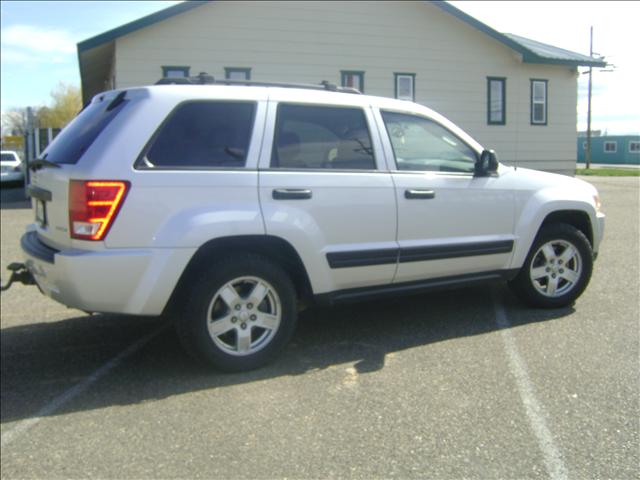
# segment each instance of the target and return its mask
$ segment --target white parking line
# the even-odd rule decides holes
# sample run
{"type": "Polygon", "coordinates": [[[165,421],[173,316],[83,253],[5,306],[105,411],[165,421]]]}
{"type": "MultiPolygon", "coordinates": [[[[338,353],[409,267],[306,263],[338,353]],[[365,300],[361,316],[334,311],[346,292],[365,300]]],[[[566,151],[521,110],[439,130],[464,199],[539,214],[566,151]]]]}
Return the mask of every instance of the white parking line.
{"type": "Polygon", "coordinates": [[[0,447],[4,448],[17,438],[35,426],[46,417],[52,414],[64,405],[88,389],[94,383],[120,364],[124,360],[139,350],[150,341],[169,327],[169,325],[165,324],[135,342],[92,373],[81,382],[72,387],[56,397],[39,411],[31,418],[19,422],[12,428],[1,434],[0,447]]]}
{"type": "Polygon", "coordinates": [[[515,339],[510,329],[512,326],[509,321],[504,308],[496,291],[494,289],[494,306],[496,323],[500,329],[508,359],[509,367],[516,381],[517,387],[530,424],[543,454],[546,470],[552,480],[563,480],[568,478],[567,470],[560,452],[555,443],[545,420],[546,416],[542,406],[536,398],[534,388],[528,374],[526,364],[519,353],[515,339]]]}

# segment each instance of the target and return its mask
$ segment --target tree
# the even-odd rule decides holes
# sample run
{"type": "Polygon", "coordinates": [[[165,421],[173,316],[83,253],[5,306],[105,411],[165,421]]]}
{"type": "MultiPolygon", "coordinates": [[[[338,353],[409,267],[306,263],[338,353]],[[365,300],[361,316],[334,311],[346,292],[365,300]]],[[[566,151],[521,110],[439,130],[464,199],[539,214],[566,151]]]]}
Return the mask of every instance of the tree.
{"type": "Polygon", "coordinates": [[[3,113],[2,118],[2,131],[3,135],[22,136],[26,133],[27,127],[27,113],[25,108],[13,108],[3,113]]]}
{"type": "Polygon", "coordinates": [[[51,93],[52,101],[50,105],[39,108],[37,112],[37,123],[40,128],[62,128],[74,118],[82,108],[80,89],[75,86],[67,84],[61,82],[51,93]]]}

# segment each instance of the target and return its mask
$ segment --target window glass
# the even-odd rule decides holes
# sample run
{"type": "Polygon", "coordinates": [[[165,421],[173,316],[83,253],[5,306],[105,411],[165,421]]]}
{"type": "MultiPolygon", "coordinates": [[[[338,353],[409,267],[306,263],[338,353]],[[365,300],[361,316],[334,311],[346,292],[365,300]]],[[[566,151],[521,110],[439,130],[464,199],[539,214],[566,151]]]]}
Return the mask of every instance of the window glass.
{"type": "Polygon", "coordinates": [[[412,115],[389,112],[381,112],[395,155],[398,170],[456,172],[471,173],[475,170],[476,153],[456,136],[440,125],[426,118],[412,115]]]}
{"type": "Polygon", "coordinates": [[[247,155],[253,123],[255,104],[248,102],[187,102],[178,106],[158,132],[138,165],[142,167],[199,167],[203,168],[218,167],[244,167],[247,155]]]}
{"type": "Polygon", "coordinates": [[[186,66],[162,66],[163,73],[163,77],[168,78],[179,78],[188,77],[189,73],[190,67],[186,66]]]}
{"type": "Polygon", "coordinates": [[[186,72],[183,70],[176,70],[168,69],[165,76],[168,78],[182,78],[186,76],[186,72]]]}
{"type": "Polygon", "coordinates": [[[127,92],[123,91],[110,101],[96,101],[91,103],[74,118],[54,139],[41,156],[54,163],[63,164],[76,164],[84,153],[107,126],[118,114],[128,102],[125,98],[127,92]]]}
{"type": "Polygon", "coordinates": [[[364,72],[346,71],[341,71],[341,82],[343,87],[351,87],[356,89],[363,93],[364,93],[364,72]]]}
{"type": "Polygon", "coordinates": [[[415,97],[414,96],[414,83],[415,79],[413,74],[395,74],[396,84],[396,98],[402,100],[406,100],[413,101],[415,97]]]}
{"type": "Polygon", "coordinates": [[[226,79],[233,80],[239,80],[241,81],[246,80],[250,80],[250,74],[251,68],[231,68],[227,67],[229,68],[225,68],[225,75],[226,79]]]}
{"type": "Polygon", "coordinates": [[[364,112],[358,108],[350,108],[281,104],[278,108],[277,120],[271,166],[275,168],[344,169],[375,169],[375,160],[371,144],[371,139],[364,112]]]}
{"type": "Polygon", "coordinates": [[[629,144],[629,152],[632,153],[639,153],[640,151],[640,141],[630,141],[629,144]]]}
{"type": "Polygon", "coordinates": [[[547,124],[547,82],[543,80],[531,80],[531,124],[547,124]]]}
{"type": "Polygon", "coordinates": [[[604,151],[610,153],[615,153],[617,150],[617,142],[613,141],[608,141],[604,142],[604,151]]]}
{"type": "Polygon", "coordinates": [[[488,83],[488,124],[494,124],[505,125],[505,98],[504,98],[506,83],[505,79],[488,78],[488,83]]]}

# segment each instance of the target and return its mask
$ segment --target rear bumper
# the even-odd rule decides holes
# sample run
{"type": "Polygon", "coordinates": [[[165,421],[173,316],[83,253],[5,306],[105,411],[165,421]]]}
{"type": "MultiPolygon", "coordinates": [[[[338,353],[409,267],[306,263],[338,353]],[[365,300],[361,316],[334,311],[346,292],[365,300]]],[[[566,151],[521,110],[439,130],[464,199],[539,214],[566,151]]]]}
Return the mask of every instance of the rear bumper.
{"type": "Polygon", "coordinates": [[[50,248],[39,240],[36,231],[25,233],[21,240],[26,265],[44,294],[67,306],[91,312],[104,312],[143,315],[157,315],[161,314],[179,278],[196,249],[107,249],[99,251],[90,251],[73,249],[60,251],[50,248]]]}

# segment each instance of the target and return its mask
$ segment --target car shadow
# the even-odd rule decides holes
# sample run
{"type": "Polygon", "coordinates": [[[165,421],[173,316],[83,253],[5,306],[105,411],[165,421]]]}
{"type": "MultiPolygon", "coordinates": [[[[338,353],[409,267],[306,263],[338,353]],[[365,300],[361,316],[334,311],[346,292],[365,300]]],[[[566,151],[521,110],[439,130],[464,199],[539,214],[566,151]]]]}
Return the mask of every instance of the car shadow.
{"type": "Polygon", "coordinates": [[[6,182],[1,185],[0,190],[0,209],[31,209],[31,200],[26,196],[23,182],[6,182]]]}
{"type": "MultiPolygon", "coordinates": [[[[216,371],[191,359],[180,346],[173,328],[169,327],[94,385],[90,394],[83,395],[64,405],[52,415],[91,410],[118,405],[132,405],[196,391],[221,388],[280,377],[302,375],[348,363],[362,375],[382,370],[390,353],[450,340],[489,333],[499,329],[495,319],[491,288],[479,287],[403,298],[327,308],[314,308],[302,312],[295,336],[280,357],[270,365],[250,372],[227,374],[216,371]]],[[[31,418],[47,403],[86,378],[140,338],[157,328],[161,319],[144,319],[119,315],[94,315],[4,328],[1,332],[2,359],[1,372],[1,423],[31,418]]],[[[572,313],[574,309],[532,310],[520,306],[503,287],[496,287],[508,311],[512,326],[559,319],[572,313]]]]}

